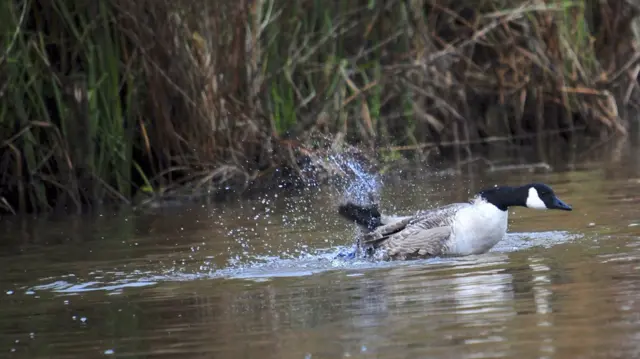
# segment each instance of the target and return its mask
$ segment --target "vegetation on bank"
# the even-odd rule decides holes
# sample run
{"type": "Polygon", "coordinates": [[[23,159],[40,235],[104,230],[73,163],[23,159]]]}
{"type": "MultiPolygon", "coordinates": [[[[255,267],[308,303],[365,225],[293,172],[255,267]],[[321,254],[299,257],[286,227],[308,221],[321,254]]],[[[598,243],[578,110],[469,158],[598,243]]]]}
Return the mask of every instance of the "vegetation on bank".
{"type": "Polygon", "coordinates": [[[421,155],[433,149],[505,138],[515,141],[550,131],[582,132],[588,135],[626,134],[631,116],[627,114],[640,103],[636,87],[640,61],[634,22],[639,10],[623,0],[483,0],[471,2],[452,0],[225,0],[209,1],[187,0],[13,0],[0,3],[2,53],[0,59],[0,206],[5,212],[44,211],[54,209],[80,210],[96,204],[133,202],[140,198],[179,193],[210,193],[229,187],[242,188],[301,173],[308,161],[322,160],[324,151],[336,138],[369,150],[374,155],[392,157],[408,149],[421,155]]]}

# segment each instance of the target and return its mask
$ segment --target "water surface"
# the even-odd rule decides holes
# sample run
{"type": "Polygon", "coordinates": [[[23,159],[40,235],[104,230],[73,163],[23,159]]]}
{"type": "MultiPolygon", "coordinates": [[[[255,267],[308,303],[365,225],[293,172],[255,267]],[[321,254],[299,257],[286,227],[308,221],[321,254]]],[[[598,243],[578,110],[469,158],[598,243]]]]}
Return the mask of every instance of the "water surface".
{"type": "Polygon", "coordinates": [[[381,195],[384,208],[401,214],[470,197],[472,192],[496,183],[519,184],[537,180],[550,184],[562,199],[574,206],[574,212],[534,211],[522,208],[510,210],[510,235],[488,254],[472,257],[384,263],[336,258],[336,254],[351,247],[356,230],[335,215],[336,192],[326,188],[310,189],[294,197],[273,193],[260,198],[221,205],[172,208],[139,214],[124,213],[23,221],[4,217],[0,246],[0,358],[90,358],[109,357],[148,358],[451,358],[630,358],[640,355],[640,171],[633,154],[616,161],[600,160],[551,171],[514,169],[487,173],[465,172],[452,176],[419,176],[385,183],[381,195]]]}

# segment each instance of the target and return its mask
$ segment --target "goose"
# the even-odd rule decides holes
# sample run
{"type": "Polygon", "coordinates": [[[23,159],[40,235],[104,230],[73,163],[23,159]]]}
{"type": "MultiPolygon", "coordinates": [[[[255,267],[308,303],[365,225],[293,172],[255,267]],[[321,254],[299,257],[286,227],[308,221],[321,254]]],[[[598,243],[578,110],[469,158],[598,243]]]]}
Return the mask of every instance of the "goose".
{"type": "Polygon", "coordinates": [[[398,216],[381,214],[377,204],[362,205],[347,201],[340,204],[338,210],[341,216],[355,223],[365,231],[358,239],[357,247],[363,249],[367,255],[386,260],[403,260],[420,258],[477,255],[485,253],[495,246],[506,234],[508,225],[508,207],[519,206],[540,210],[556,210],[571,211],[572,207],[559,199],[548,185],[541,183],[531,183],[520,186],[497,186],[479,191],[468,203],[454,203],[436,208],[424,210],[408,216],[398,216]]]}

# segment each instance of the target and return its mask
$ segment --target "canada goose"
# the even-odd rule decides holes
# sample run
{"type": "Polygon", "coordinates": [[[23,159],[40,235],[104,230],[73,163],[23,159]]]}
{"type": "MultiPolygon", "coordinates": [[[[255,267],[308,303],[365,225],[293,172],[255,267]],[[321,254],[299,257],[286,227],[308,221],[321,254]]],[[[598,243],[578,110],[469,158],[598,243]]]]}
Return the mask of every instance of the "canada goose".
{"type": "Polygon", "coordinates": [[[506,235],[508,221],[508,206],[521,206],[539,210],[552,209],[571,211],[572,207],[560,200],[549,186],[539,183],[531,183],[519,187],[501,186],[483,190],[477,193],[469,203],[455,203],[440,207],[419,212],[409,216],[387,216],[381,214],[376,204],[363,206],[348,202],[339,205],[339,214],[364,228],[366,232],[358,242],[358,247],[385,260],[421,258],[440,256],[461,256],[486,253],[506,235]]]}

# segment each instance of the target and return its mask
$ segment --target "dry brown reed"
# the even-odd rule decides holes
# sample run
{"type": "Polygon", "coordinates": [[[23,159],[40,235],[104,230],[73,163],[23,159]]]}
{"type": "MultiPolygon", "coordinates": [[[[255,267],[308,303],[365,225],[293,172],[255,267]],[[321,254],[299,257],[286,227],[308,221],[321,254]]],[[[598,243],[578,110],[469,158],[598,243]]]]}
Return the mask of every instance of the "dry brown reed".
{"type": "Polygon", "coordinates": [[[124,1],[14,0],[3,5],[0,89],[0,207],[10,212],[48,210],[56,207],[80,210],[99,203],[131,203],[167,195],[212,194],[228,187],[237,190],[298,176],[311,157],[315,164],[323,162],[321,148],[335,147],[335,137],[388,159],[400,152],[410,150],[423,158],[431,149],[501,140],[516,142],[550,131],[594,135],[626,134],[640,99],[636,86],[640,61],[635,24],[638,8],[626,1],[512,0],[484,0],[472,2],[449,0],[333,1],[315,0],[124,1]]]}

